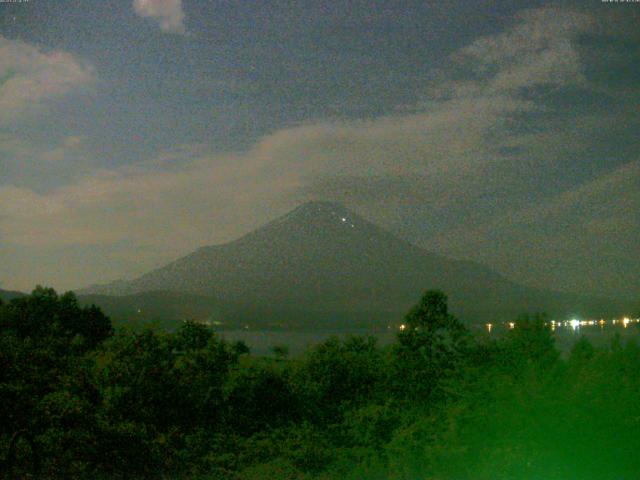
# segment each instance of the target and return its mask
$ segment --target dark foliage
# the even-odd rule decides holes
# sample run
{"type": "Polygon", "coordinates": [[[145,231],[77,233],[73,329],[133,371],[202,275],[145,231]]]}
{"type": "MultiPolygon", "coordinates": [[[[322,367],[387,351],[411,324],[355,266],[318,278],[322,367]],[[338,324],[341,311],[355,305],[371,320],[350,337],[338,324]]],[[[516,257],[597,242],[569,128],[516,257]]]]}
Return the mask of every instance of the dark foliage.
{"type": "Polygon", "coordinates": [[[640,463],[635,453],[640,447],[638,393],[640,389],[640,348],[614,340],[610,348],[600,350],[581,338],[566,359],[560,357],[543,316],[518,318],[515,328],[495,340],[474,337],[448,312],[445,294],[429,291],[407,315],[396,344],[381,349],[371,337],[331,338],[294,358],[281,346],[269,357],[253,357],[244,343],[227,344],[205,325],[185,321],[174,333],[153,329],[112,331],[109,320],[95,307],[80,308],[73,294],[57,295],[52,289],[38,288],[29,296],[0,305],[0,477],[26,479],[114,479],[171,478],[198,479],[414,479],[495,479],[636,478],[640,463]]]}

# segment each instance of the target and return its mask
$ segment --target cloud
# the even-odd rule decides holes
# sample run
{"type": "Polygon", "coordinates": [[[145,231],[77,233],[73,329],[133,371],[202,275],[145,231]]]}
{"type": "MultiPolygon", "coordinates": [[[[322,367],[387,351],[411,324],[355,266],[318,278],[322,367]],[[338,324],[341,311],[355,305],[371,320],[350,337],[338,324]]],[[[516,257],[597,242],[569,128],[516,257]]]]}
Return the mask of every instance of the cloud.
{"type": "Polygon", "coordinates": [[[182,0],[134,0],[133,5],[136,14],[144,18],[151,18],[157,21],[162,31],[169,33],[176,33],[181,34],[185,33],[184,20],[185,16],[182,7],[182,0]]]}
{"type": "Polygon", "coordinates": [[[0,35],[0,123],[12,122],[25,113],[40,106],[48,99],[66,94],[78,87],[92,83],[95,79],[95,73],[94,68],[66,52],[60,51],[46,52],[35,46],[23,42],[6,39],[0,35]]]}
{"type": "Polygon", "coordinates": [[[45,151],[40,154],[40,158],[45,161],[58,163],[67,160],[70,156],[75,154],[82,147],[82,137],[77,135],[70,135],[63,139],[60,145],[50,150],[45,151]]]}
{"type": "Polygon", "coordinates": [[[538,202],[504,212],[482,224],[460,226],[447,232],[436,232],[427,242],[431,248],[455,256],[468,256],[468,251],[475,251],[479,260],[508,272],[517,281],[569,291],[589,291],[604,295],[620,295],[637,296],[640,285],[640,244],[637,240],[640,229],[638,214],[640,210],[640,160],[628,162],[608,173],[538,202]]]}
{"type": "Polygon", "coordinates": [[[576,46],[577,37],[581,34],[593,30],[595,21],[591,15],[576,11],[549,7],[535,10],[527,10],[519,15],[513,27],[504,33],[478,39],[452,56],[454,65],[471,73],[478,79],[477,83],[491,92],[515,91],[520,88],[539,84],[560,85],[568,83],[575,84],[583,81],[582,66],[576,46]]]}
{"type": "MultiPolygon", "coordinates": [[[[0,236],[3,242],[18,245],[28,245],[33,247],[112,244],[125,241],[132,245],[152,247],[166,244],[170,236],[181,251],[199,246],[202,242],[228,240],[246,229],[256,226],[274,204],[273,193],[287,191],[298,181],[298,174],[293,170],[290,175],[264,172],[260,157],[216,156],[189,160],[181,168],[156,170],[150,165],[98,171],[74,183],[40,195],[29,188],[7,185],[0,187],[0,236]]],[[[160,164],[165,165],[168,159],[164,155],[160,164]]]]}
{"type": "MultiPolygon", "coordinates": [[[[600,170],[589,174],[591,157],[602,154],[614,158],[613,153],[634,130],[633,103],[610,104],[616,97],[603,97],[601,107],[580,108],[582,99],[601,91],[590,76],[581,36],[611,34],[611,27],[604,28],[593,15],[567,10],[547,8],[525,12],[500,34],[477,39],[453,54],[432,82],[425,82],[424,98],[411,111],[365,120],[315,122],[273,132],[242,153],[218,154],[201,145],[180,146],[139,165],[87,172],[68,184],[43,194],[25,185],[0,185],[0,241],[12,248],[51,249],[88,249],[118,256],[118,265],[139,265],[137,273],[203,245],[229,241],[310,198],[341,199],[375,221],[393,227],[405,226],[405,235],[439,252],[487,261],[516,276],[527,270],[543,284],[550,276],[541,266],[551,258],[579,258],[594,245],[582,240],[572,254],[565,249],[577,229],[557,232],[572,219],[584,225],[584,231],[610,246],[611,257],[628,258],[614,251],[626,224],[633,233],[639,229],[628,212],[637,206],[637,195],[624,178],[637,179],[637,163],[621,154],[610,167],[599,160],[600,170]],[[142,262],[141,251],[158,253],[154,261],[147,253],[142,262]],[[628,122],[612,122],[617,118],[629,118],[628,122]],[[577,100],[562,104],[574,94],[577,100]]],[[[56,147],[68,153],[82,148],[82,140],[71,137],[56,147]]],[[[159,19],[161,9],[145,10],[159,19]]],[[[54,164],[56,148],[48,154],[54,164]]],[[[122,276],[114,269],[111,278],[122,276]]],[[[637,91],[624,93],[637,98],[637,91]]]]}
{"type": "Polygon", "coordinates": [[[86,175],[92,174],[95,170],[97,163],[91,150],[84,137],[79,135],[66,135],[53,145],[49,142],[36,142],[30,137],[28,129],[14,133],[0,134],[0,169],[2,173],[0,177],[0,185],[9,185],[28,188],[38,192],[48,191],[57,186],[72,183],[86,175]]]}

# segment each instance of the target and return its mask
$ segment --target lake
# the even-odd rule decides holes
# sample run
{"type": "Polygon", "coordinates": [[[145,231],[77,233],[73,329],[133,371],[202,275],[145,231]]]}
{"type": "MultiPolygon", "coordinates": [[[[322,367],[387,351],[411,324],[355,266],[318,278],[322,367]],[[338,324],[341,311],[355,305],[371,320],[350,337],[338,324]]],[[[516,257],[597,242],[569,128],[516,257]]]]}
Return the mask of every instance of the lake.
{"type": "MultiPolygon", "coordinates": [[[[290,354],[295,355],[302,353],[310,346],[321,342],[332,336],[344,338],[350,335],[371,335],[377,337],[379,345],[388,345],[396,340],[396,330],[376,331],[363,329],[350,331],[341,330],[311,331],[248,330],[232,330],[218,332],[221,336],[229,341],[244,341],[250,348],[252,353],[258,355],[270,355],[274,346],[287,346],[290,354]]],[[[632,324],[624,325],[621,321],[614,324],[601,325],[597,324],[572,327],[570,324],[556,328],[553,333],[556,340],[556,346],[562,353],[567,353],[580,337],[585,336],[595,347],[603,347],[610,344],[616,334],[620,334],[623,343],[635,338],[640,338],[640,324],[634,320],[632,324]]],[[[492,328],[490,333],[480,327],[474,330],[480,335],[488,335],[496,338],[501,335],[509,328],[508,324],[503,327],[492,328]]]]}

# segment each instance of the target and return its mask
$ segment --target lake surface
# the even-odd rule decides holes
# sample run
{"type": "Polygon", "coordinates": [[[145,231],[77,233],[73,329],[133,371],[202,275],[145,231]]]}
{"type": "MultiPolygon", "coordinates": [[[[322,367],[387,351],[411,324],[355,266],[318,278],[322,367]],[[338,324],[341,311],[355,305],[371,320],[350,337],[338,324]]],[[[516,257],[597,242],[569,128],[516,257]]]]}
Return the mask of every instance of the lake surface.
{"type": "MultiPolygon", "coordinates": [[[[377,331],[361,329],[363,330],[343,331],[330,330],[324,331],[280,331],[258,330],[232,330],[219,332],[221,336],[229,341],[244,341],[250,348],[252,353],[258,355],[270,355],[274,346],[287,346],[291,355],[297,355],[303,352],[310,346],[321,342],[332,336],[343,338],[353,335],[371,335],[377,338],[379,345],[388,345],[396,340],[397,330],[377,331]]],[[[597,348],[609,345],[617,333],[624,343],[632,339],[640,340],[640,324],[636,323],[625,326],[621,323],[614,325],[604,325],[583,326],[574,328],[569,326],[556,328],[553,333],[557,347],[562,353],[567,353],[578,339],[584,336],[597,348]]],[[[497,339],[509,326],[502,328],[494,328],[490,333],[480,328],[476,329],[479,335],[488,335],[497,339]]]]}

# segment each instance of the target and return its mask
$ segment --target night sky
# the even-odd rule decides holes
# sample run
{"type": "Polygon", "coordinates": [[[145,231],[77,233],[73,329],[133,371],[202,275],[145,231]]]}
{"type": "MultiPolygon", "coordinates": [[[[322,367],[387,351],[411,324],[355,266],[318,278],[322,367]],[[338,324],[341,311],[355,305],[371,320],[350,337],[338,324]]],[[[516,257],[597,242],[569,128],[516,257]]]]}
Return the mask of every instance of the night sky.
{"type": "Polygon", "coordinates": [[[21,3],[0,2],[0,288],[30,290],[39,282],[62,290],[138,275],[205,245],[232,240],[305,201],[315,199],[337,201],[403,237],[440,254],[479,261],[521,283],[571,291],[631,296],[640,294],[640,3],[575,2],[285,1],[122,0],[66,1],[25,0],[21,3]]]}

